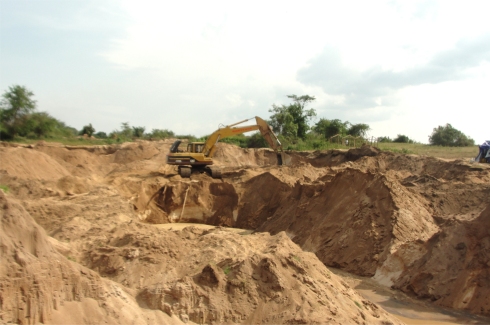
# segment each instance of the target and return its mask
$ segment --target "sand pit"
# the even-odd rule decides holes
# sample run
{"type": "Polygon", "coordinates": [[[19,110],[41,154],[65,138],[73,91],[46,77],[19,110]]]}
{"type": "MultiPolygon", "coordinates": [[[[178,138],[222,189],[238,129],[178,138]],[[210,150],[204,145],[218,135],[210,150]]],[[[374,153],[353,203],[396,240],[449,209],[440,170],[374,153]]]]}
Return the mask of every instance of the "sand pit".
{"type": "MultiPolygon", "coordinates": [[[[152,323],[337,323],[396,324],[402,322],[384,310],[382,301],[365,291],[364,296],[356,292],[356,283],[332,273],[328,266],[356,275],[371,278],[372,283],[406,293],[430,305],[482,316],[490,316],[489,250],[490,170],[486,165],[388,153],[369,147],[347,151],[290,152],[292,166],[274,166],[270,150],[245,150],[226,144],[219,144],[216,162],[223,170],[223,179],[213,179],[204,174],[193,174],[190,179],[181,179],[175,167],[165,165],[165,155],[172,141],[143,142],[123,145],[79,148],[54,145],[1,147],[0,184],[7,186],[10,192],[2,195],[2,264],[0,271],[0,322],[27,323],[89,323],[112,322],[147,324],[152,323]]],[[[422,320],[453,321],[428,314],[422,320]]],[[[409,314],[398,314],[407,322],[409,314]]]]}

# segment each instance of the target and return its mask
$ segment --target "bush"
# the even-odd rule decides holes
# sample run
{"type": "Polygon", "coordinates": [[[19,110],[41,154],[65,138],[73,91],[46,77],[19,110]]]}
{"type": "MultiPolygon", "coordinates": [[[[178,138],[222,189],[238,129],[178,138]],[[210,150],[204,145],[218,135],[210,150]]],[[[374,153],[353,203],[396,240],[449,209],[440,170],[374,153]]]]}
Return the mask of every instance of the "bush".
{"type": "Polygon", "coordinates": [[[175,138],[180,139],[186,139],[190,142],[195,142],[200,141],[205,142],[207,138],[207,136],[199,138],[199,139],[194,136],[195,135],[176,135],[175,138]]]}
{"type": "Polygon", "coordinates": [[[408,137],[409,136],[399,134],[398,133],[397,138],[394,139],[393,142],[398,143],[413,143],[415,142],[408,137]]]}
{"type": "Polygon", "coordinates": [[[457,147],[471,146],[475,145],[474,140],[470,138],[460,131],[454,128],[453,128],[451,124],[447,124],[444,126],[439,126],[433,129],[433,133],[429,137],[429,143],[432,145],[446,146],[457,147]]]}
{"type": "Polygon", "coordinates": [[[256,133],[247,138],[247,140],[246,147],[251,148],[268,148],[269,146],[267,142],[263,136],[259,133],[256,133]]]}
{"type": "Polygon", "coordinates": [[[96,133],[95,132],[94,136],[99,139],[107,139],[108,137],[106,133],[101,131],[100,131],[96,133]]]}
{"type": "Polygon", "coordinates": [[[383,143],[389,143],[394,141],[390,138],[386,136],[381,136],[383,137],[379,137],[378,136],[377,141],[383,143]]]}
{"type": "Polygon", "coordinates": [[[144,136],[145,128],[145,127],[132,127],[133,131],[133,133],[134,137],[139,138],[143,137],[144,136]]]}
{"type": "Polygon", "coordinates": [[[153,139],[159,139],[170,138],[175,137],[175,136],[174,132],[166,129],[154,129],[150,132],[152,133],[147,134],[147,136],[153,139]]]}
{"type": "Polygon", "coordinates": [[[92,125],[91,122],[89,125],[85,125],[80,132],[80,136],[81,134],[82,136],[86,134],[89,138],[90,137],[95,133],[95,129],[92,125]]]}
{"type": "Polygon", "coordinates": [[[232,144],[236,145],[242,148],[246,148],[247,146],[248,139],[246,136],[242,135],[235,135],[237,136],[233,136],[225,138],[220,140],[220,142],[232,144]]]}

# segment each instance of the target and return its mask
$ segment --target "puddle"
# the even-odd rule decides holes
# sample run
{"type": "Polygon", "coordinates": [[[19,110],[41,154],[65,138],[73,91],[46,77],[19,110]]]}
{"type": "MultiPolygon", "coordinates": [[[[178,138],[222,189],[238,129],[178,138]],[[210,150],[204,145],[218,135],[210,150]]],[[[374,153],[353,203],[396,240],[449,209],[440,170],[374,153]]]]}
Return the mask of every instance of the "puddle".
{"type": "Polygon", "coordinates": [[[162,229],[173,230],[181,230],[187,227],[193,226],[194,227],[207,230],[210,229],[219,228],[222,230],[228,231],[240,234],[241,235],[247,235],[253,233],[253,230],[250,230],[238,228],[222,227],[204,224],[196,223],[168,223],[164,224],[154,224],[154,226],[162,229]]]}
{"type": "Polygon", "coordinates": [[[398,318],[406,324],[490,324],[490,318],[482,317],[463,312],[445,309],[434,305],[428,301],[418,300],[408,296],[402,292],[381,285],[371,278],[364,278],[333,268],[328,268],[335,274],[342,277],[345,281],[365,298],[379,305],[389,313],[398,318]]]}

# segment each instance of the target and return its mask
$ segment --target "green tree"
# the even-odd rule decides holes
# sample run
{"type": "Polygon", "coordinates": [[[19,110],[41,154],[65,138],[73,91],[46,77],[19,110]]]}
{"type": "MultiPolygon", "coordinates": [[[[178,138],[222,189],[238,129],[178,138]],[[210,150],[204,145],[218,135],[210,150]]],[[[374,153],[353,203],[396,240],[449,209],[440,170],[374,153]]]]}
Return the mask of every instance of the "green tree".
{"type": "Polygon", "coordinates": [[[131,138],[133,134],[133,130],[132,129],[129,125],[129,122],[123,122],[121,125],[122,131],[121,129],[120,135],[125,138],[131,138]]]}
{"type": "Polygon", "coordinates": [[[407,136],[406,135],[398,134],[396,138],[393,141],[393,142],[398,143],[413,143],[414,141],[412,140],[407,136]]]}
{"type": "Polygon", "coordinates": [[[313,129],[317,133],[323,135],[327,139],[335,135],[339,134],[342,136],[346,135],[350,124],[348,121],[344,122],[338,119],[330,120],[322,118],[316,123],[313,129]]]}
{"type": "Polygon", "coordinates": [[[34,93],[23,86],[15,85],[8,88],[10,89],[2,95],[3,98],[0,103],[0,129],[7,137],[12,138],[21,132],[23,127],[25,127],[26,116],[33,112],[36,107],[36,101],[32,99],[34,93]]]}
{"type": "Polygon", "coordinates": [[[390,137],[384,136],[380,137],[378,137],[377,140],[378,142],[387,143],[393,142],[393,141],[390,137]]]}
{"type": "Polygon", "coordinates": [[[151,129],[153,130],[149,133],[149,137],[152,138],[162,139],[167,138],[175,137],[175,133],[173,131],[165,129],[151,129]]]}
{"type": "Polygon", "coordinates": [[[39,138],[48,136],[55,131],[58,125],[58,121],[54,118],[50,116],[47,112],[36,112],[29,115],[27,121],[29,125],[29,129],[39,138]]]}
{"type": "Polygon", "coordinates": [[[347,131],[347,134],[357,137],[366,137],[367,133],[370,129],[370,126],[367,124],[360,123],[358,124],[351,124],[347,131]]]}
{"type": "Polygon", "coordinates": [[[89,125],[85,125],[80,132],[80,135],[85,135],[85,134],[89,137],[90,137],[94,134],[96,130],[95,129],[92,125],[91,122],[89,125]]]}
{"type": "Polygon", "coordinates": [[[286,137],[305,139],[307,131],[310,130],[309,123],[316,115],[316,111],[313,109],[306,109],[306,106],[316,98],[308,95],[299,96],[295,95],[288,95],[287,97],[293,100],[293,103],[288,105],[277,105],[273,104],[269,112],[273,113],[269,122],[274,131],[275,132],[286,137]]]}
{"type": "Polygon", "coordinates": [[[431,145],[450,146],[458,146],[458,147],[475,145],[474,139],[470,138],[460,131],[456,129],[449,123],[444,126],[439,126],[436,128],[434,128],[432,133],[429,137],[429,142],[431,145]]]}
{"type": "Polygon", "coordinates": [[[53,131],[53,136],[72,137],[77,136],[80,132],[75,128],[68,126],[63,122],[56,119],[56,125],[53,131]]]}
{"type": "Polygon", "coordinates": [[[145,127],[132,127],[133,133],[133,134],[136,138],[140,138],[143,137],[145,131],[145,127]]]}
{"type": "Polygon", "coordinates": [[[247,138],[247,143],[246,147],[251,148],[268,148],[269,146],[267,142],[263,136],[262,137],[261,133],[258,132],[251,135],[251,136],[247,138]]]}
{"type": "Polygon", "coordinates": [[[95,132],[94,136],[99,139],[106,139],[108,137],[106,133],[101,131],[100,131],[96,133],[95,132]]]}

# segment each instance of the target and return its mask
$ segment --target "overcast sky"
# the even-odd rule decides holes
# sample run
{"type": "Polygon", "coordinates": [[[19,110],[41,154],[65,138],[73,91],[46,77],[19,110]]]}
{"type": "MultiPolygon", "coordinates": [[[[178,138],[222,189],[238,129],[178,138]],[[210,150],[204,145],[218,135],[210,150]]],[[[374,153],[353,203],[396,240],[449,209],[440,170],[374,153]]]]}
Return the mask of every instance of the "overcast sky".
{"type": "Polygon", "coordinates": [[[178,134],[206,135],[222,124],[230,124],[256,115],[268,120],[272,104],[289,104],[289,94],[315,96],[316,100],[309,108],[315,109],[319,118],[348,120],[352,123],[368,123],[371,127],[370,135],[395,137],[401,133],[425,144],[434,127],[448,123],[471,137],[479,144],[490,138],[488,118],[490,107],[490,1],[372,1],[188,1],[28,0],[0,0],[0,90],[3,94],[12,85],[22,85],[33,91],[40,111],[44,111],[78,129],[90,123],[99,131],[110,132],[120,128],[122,122],[129,122],[131,126],[144,126],[148,132],[155,128],[172,130],[178,134]]]}

